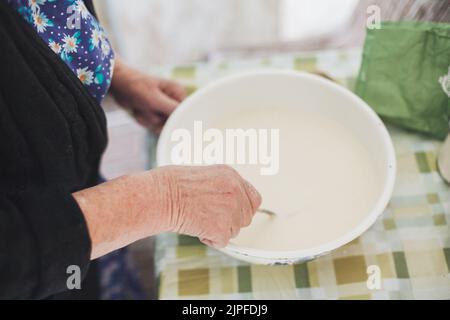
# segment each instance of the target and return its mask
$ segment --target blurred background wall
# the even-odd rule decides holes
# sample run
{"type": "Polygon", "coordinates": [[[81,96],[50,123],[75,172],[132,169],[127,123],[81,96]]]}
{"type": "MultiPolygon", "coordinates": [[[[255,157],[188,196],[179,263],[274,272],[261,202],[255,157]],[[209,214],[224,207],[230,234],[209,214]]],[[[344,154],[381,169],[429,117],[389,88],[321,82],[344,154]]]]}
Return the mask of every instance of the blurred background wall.
{"type": "Polygon", "coordinates": [[[225,46],[255,45],[272,42],[277,39],[279,22],[279,0],[213,0],[133,0],[125,2],[120,0],[111,0],[107,1],[97,1],[96,8],[100,8],[102,16],[107,19],[108,23],[107,27],[113,36],[116,48],[124,57],[135,65],[149,64],[179,63],[183,61],[190,61],[204,58],[208,53],[225,46]]]}
{"type": "Polygon", "coordinates": [[[102,21],[114,42],[115,49],[130,63],[136,66],[148,66],[158,64],[175,64],[206,59],[212,55],[239,51],[250,52],[265,50],[308,50],[347,46],[360,46],[363,40],[368,5],[374,4],[379,6],[383,20],[420,19],[440,21],[450,20],[450,0],[272,0],[101,0],[96,0],[96,7],[102,21]]]}

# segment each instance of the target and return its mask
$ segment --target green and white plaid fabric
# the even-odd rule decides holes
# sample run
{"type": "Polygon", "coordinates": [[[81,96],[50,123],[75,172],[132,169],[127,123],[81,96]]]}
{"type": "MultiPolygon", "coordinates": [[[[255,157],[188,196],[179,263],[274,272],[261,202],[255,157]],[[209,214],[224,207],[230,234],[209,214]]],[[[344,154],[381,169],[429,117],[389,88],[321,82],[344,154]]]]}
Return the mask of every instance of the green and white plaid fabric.
{"type": "MultiPolygon", "coordinates": [[[[377,299],[398,299],[429,298],[450,299],[450,189],[442,180],[436,170],[436,157],[440,143],[415,134],[389,127],[397,154],[398,168],[397,180],[392,200],[384,213],[370,229],[357,239],[329,254],[309,262],[294,265],[272,266],[251,265],[238,261],[204,245],[194,238],[172,234],[164,234],[157,237],[156,264],[158,275],[160,299],[377,299]],[[368,267],[373,265],[381,273],[381,288],[367,288],[368,267]]],[[[309,55],[293,54],[249,60],[223,61],[219,60],[204,64],[160,70],[160,74],[183,82],[192,90],[225,75],[256,68],[278,68],[325,72],[342,84],[352,89],[360,61],[360,50],[321,52],[309,55]]]]}

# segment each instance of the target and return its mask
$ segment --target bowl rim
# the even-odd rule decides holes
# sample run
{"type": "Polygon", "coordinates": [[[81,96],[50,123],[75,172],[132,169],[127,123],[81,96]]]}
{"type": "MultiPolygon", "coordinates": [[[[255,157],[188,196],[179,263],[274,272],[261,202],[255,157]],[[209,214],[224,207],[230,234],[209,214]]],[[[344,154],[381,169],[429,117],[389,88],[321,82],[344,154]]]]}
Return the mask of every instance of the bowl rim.
{"type": "Polygon", "coordinates": [[[241,72],[226,76],[202,87],[187,98],[175,110],[168,119],[159,137],[156,152],[156,162],[158,166],[167,164],[165,157],[163,142],[168,141],[169,135],[169,129],[173,123],[185,113],[189,111],[188,106],[192,104],[203,95],[209,91],[228,83],[244,78],[259,76],[285,76],[299,78],[308,81],[312,81],[336,91],[347,97],[351,101],[355,107],[357,106],[363,110],[369,118],[376,126],[387,155],[386,172],[386,180],[383,186],[383,190],[378,198],[374,207],[358,225],[334,240],[307,249],[295,250],[265,250],[246,247],[233,244],[231,240],[226,247],[218,249],[224,252],[231,251],[235,254],[251,257],[277,260],[298,259],[317,256],[334,250],[350,242],[358,237],[372,226],[385,209],[392,195],[394,187],[396,175],[396,161],[395,150],[390,136],[386,127],[380,118],[368,104],[353,92],[339,84],[318,75],[301,71],[270,69],[261,69],[257,70],[241,72]]]}

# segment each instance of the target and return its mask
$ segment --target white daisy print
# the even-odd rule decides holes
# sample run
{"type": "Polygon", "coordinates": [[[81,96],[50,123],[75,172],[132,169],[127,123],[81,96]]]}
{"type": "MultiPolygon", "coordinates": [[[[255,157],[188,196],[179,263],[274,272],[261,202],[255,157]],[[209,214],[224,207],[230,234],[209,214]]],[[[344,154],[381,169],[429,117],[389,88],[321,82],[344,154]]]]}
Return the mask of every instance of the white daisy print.
{"type": "Polygon", "coordinates": [[[40,10],[39,6],[45,4],[46,0],[28,0],[28,4],[33,13],[38,13],[40,10]]]}
{"type": "Polygon", "coordinates": [[[114,55],[113,48],[107,38],[106,32],[88,9],[86,0],[6,0],[26,21],[53,52],[72,70],[74,74],[96,99],[100,102],[109,88],[114,67],[114,55]]]}
{"type": "Polygon", "coordinates": [[[110,52],[110,46],[106,41],[102,41],[101,47],[102,53],[104,57],[108,56],[110,52]]]}
{"type": "Polygon", "coordinates": [[[102,32],[97,28],[93,28],[91,36],[91,42],[93,46],[97,48],[99,45],[100,41],[102,38],[102,32]]]}
{"type": "Polygon", "coordinates": [[[86,68],[79,68],[75,71],[77,71],[77,75],[80,80],[83,84],[88,85],[92,84],[93,80],[93,77],[94,73],[87,68],[89,67],[84,67],[86,68]]]}
{"type": "Polygon", "coordinates": [[[89,12],[85,5],[83,0],[78,0],[75,2],[75,6],[76,12],[78,12],[82,18],[82,19],[86,19],[89,15],[89,12]]]}
{"type": "Polygon", "coordinates": [[[37,13],[33,13],[33,22],[39,34],[45,32],[48,26],[53,26],[53,22],[50,22],[52,21],[48,19],[44,13],[39,12],[37,13]]]}
{"type": "Polygon", "coordinates": [[[77,43],[77,39],[74,36],[64,35],[64,38],[62,39],[64,44],[63,45],[64,51],[67,53],[77,52],[77,47],[78,47],[77,43]]]}
{"type": "Polygon", "coordinates": [[[55,53],[59,54],[61,51],[61,45],[58,43],[54,41],[51,41],[49,42],[49,46],[55,53]]]}

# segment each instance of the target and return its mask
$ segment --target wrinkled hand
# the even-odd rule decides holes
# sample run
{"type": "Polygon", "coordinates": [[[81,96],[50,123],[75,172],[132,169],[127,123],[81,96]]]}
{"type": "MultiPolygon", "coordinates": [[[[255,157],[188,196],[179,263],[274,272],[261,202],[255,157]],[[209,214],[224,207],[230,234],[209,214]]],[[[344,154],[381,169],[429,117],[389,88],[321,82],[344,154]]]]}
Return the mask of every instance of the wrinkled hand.
{"type": "Polygon", "coordinates": [[[115,63],[114,72],[111,85],[111,93],[119,104],[124,108],[130,111],[139,124],[147,128],[153,129],[156,133],[160,132],[167,118],[186,96],[186,92],[183,86],[173,81],[149,76],[134,69],[126,65],[118,58],[115,63]]]}
{"type": "Polygon", "coordinates": [[[92,247],[91,258],[94,259],[132,243],[137,240],[164,232],[176,232],[198,237],[206,244],[216,247],[224,247],[232,237],[236,236],[241,228],[249,225],[256,210],[261,205],[261,198],[258,192],[234,170],[224,165],[198,167],[182,166],[168,166],[154,169],[144,172],[123,176],[90,188],[73,193],[74,198],[83,213],[89,232],[92,247]]]}
{"type": "Polygon", "coordinates": [[[195,167],[182,166],[168,166],[157,169],[158,173],[159,188],[167,193],[163,198],[167,200],[169,212],[171,231],[197,237],[203,242],[208,245],[220,248],[226,246],[230,239],[237,236],[241,228],[249,225],[257,209],[261,203],[261,196],[251,184],[243,179],[235,170],[228,166],[222,165],[195,167]]]}

